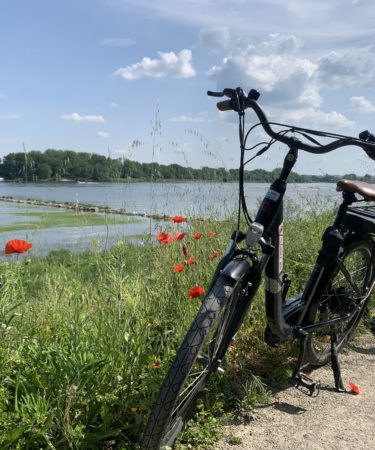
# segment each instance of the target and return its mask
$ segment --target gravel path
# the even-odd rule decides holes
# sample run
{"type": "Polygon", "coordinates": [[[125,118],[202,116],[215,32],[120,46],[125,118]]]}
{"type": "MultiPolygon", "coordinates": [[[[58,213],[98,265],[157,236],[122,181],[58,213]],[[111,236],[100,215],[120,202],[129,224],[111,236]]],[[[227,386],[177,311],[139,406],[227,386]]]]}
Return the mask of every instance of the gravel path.
{"type": "Polygon", "coordinates": [[[294,449],[310,450],[315,449],[337,449],[344,450],[375,449],[375,338],[371,335],[366,335],[357,339],[352,345],[350,350],[340,356],[341,367],[345,387],[350,380],[360,387],[360,395],[355,395],[348,393],[338,393],[333,390],[334,385],[332,369],[328,366],[313,371],[312,378],[321,380],[322,385],[319,397],[313,398],[305,395],[292,387],[283,386],[281,390],[276,392],[270,405],[257,410],[257,420],[246,424],[232,425],[225,428],[225,436],[216,448],[220,450],[269,449],[285,450],[294,449]],[[233,445],[229,444],[231,435],[241,438],[241,444],[233,445]]]}

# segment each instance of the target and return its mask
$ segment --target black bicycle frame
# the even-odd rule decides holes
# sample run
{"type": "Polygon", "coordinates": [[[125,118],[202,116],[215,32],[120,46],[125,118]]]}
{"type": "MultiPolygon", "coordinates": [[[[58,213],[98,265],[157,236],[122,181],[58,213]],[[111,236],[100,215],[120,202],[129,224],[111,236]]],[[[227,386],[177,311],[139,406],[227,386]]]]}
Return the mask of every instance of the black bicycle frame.
{"type": "MultiPolygon", "coordinates": [[[[343,201],[340,206],[333,224],[325,230],[322,239],[322,246],[315,265],[303,293],[289,299],[285,300],[290,281],[283,272],[283,202],[282,197],[280,204],[269,229],[269,238],[273,244],[274,250],[265,267],[265,295],[267,322],[269,328],[277,337],[283,340],[302,335],[323,327],[332,326],[340,322],[350,320],[355,316],[357,310],[317,324],[313,324],[318,301],[337,267],[339,266],[347,280],[355,290],[360,290],[355,285],[349,273],[345,273],[345,269],[337,259],[344,240],[342,224],[349,205],[357,200],[354,194],[343,192],[343,201]]],[[[285,158],[283,169],[279,178],[271,187],[276,183],[285,182],[295,161],[290,156],[291,150],[285,158]]],[[[371,259],[375,260],[375,245],[371,259]]],[[[267,194],[263,202],[268,201],[269,195],[267,194]]]]}
{"type": "Polygon", "coordinates": [[[303,293],[285,300],[290,281],[283,271],[283,199],[286,189],[287,179],[297,159],[298,150],[296,146],[290,146],[279,177],[272,183],[261,204],[255,219],[256,222],[264,227],[263,237],[260,241],[262,256],[259,262],[252,252],[236,249],[236,243],[240,242],[245,238],[245,234],[238,232],[233,234],[231,242],[225,255],[215,272],[214,281],[219,274],[224,274],[235,283],[241,280],[241,285],[247,289],[247,297],[241,299],[229,328],[228,339],[232,338],[238,330],[249,307],[260,285],[263,271],[265,275],[265,299],[267,323],[271,332],[281,340],[287,340],[307,332],[343,321],[354,316],[355,312],[338,317],[324,323],[312,324],[315,316],[314,307],[338,264],[337,258],[344,239],[343,235],[340,230],[346,212],[349,205],[356,201],[354,194],[343,193],[344,200],[339,209],[333,225],[327,228],[322,239],[323,243],[309,280],[303,293]],[[250,254],[253,260],[251,268],[247,259],[250,254]]]}

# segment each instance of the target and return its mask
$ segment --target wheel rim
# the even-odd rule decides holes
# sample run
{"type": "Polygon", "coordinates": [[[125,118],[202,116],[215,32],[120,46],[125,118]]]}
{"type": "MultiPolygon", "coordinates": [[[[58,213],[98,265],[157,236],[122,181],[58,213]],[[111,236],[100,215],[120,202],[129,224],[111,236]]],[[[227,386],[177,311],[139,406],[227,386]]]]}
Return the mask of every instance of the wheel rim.
{"type": "MultiPolygon", "coordinates": [[[[362,245],[355,248],[346,255],[344,257],[342,261],[344,268],[343,270],[339,269],[334,275],[329,286],[324,293],[317,312],[316,322],[320,322],[338,317],[348,313],[352,313],[357,305],[362,301],[365,295],[368,284],[367,280],[371,277],[366,273],[371,259],[371,251],[367,245],[362,245]],[[351,278],[347,279],[349,274],[351,278]]],[[[330,327],[326,327],[315,332],[312,337],[312,342],[315,352],[323,355],[330,352],[331,344],[331,333],[335,330],[337,337],[337,346],[339,350],[345,343],[351,332],[355,328],[359,316],[359,312],[349,321],[345,321],[337,324],[334,328],[330,327]]]]}

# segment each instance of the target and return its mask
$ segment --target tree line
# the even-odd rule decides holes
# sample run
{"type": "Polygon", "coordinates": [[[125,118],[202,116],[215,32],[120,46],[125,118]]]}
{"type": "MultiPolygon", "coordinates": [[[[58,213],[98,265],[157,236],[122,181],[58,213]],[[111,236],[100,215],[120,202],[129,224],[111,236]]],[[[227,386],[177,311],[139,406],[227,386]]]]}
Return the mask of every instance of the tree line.
{"type": "MultiPolygon", "coordinates": [[[[204,167],[195,169],[177,164],[164,165],[156,163],[142,163],[125,158],[113,159],[99,154],[78,152],[63,150],[48,149],[44,152],[38,151],[11,153],[0,160],[0,177],[6,180],[28,182],[53,181],[96,181],[94,182],[137,180],[143,181],[160,180],[185,180],[229,182],[238,180],[238,169],[232,169],[204,167]]],[[[272,182],[282,169],[275,169],[271,171],[260,169],[245,171],[245,182],[272,182]]],[[[289,178],[289,182],[334,182],[340,177],[336,175],[302,175],[292,172],[289,178]]],[[[354,174],[345,174],[344,178],[372,182],[375,178],[367,174],[362,177],[358,177],[354,174]]]]}

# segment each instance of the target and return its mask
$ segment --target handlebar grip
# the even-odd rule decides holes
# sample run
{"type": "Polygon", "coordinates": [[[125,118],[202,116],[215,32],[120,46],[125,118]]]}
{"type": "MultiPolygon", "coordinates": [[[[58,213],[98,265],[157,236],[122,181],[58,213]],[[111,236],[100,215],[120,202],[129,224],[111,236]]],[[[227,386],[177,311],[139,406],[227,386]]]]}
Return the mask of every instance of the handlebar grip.
{"type": "Polygon", "coordinates": [[[225,100],[217,103],[217,108],[221,111],[226,111],[233,110],[233,108],[231,100],[225,100]]]}
{"type": "Polygon", "coordinates": [[[224,93],[222,92],[207,91],[207,95],[210,96],[219,97],[223,97],[224,95],[224,93]]]}

